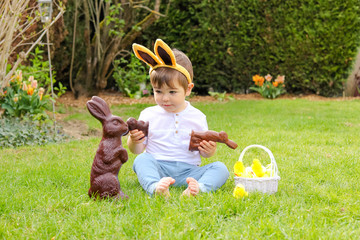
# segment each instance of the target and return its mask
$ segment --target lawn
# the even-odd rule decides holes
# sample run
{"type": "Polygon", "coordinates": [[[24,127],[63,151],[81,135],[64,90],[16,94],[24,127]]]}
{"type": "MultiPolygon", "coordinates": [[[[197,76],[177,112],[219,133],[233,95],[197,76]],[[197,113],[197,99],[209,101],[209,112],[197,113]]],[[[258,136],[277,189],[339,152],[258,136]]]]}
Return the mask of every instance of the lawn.
{"type": "MultiPolygon", "coordinates": [[[[27,147],[0,150],[0,239],[122,239],[323,239],[360,239],[360,158],[360,100],[336,101],[311,101],[303,99],[278,99],[276,100],[245,100],[225,102],[194,103],[194,105],[207,115],[209,128],[216,131],[224,130],[239,146],[235,151],[219,143],[216,155],[208,159],[203,159],[204,164],[215,161],[221,161],[226,164],[231,174],[226,184],[216,193],[202,194],[195,198],[180,198],[181,193],[184,189],[175,188],[169,189],[172,195],[169,201],[158,197],[151,198],[142,190],[132,169],[132,164],[136,155],[129,153],[129,161],[120,169],[119,178],[123,191],[129,195],[130,199],[126,201],[92,201],[87,195],[91,165],[100,139],[93,138],[37,147],[27,147]],[[273,195],[250,193],[248,197],[243,199],[235,199],[232,195],[234,184],[233,165],[238,159],[242,149],[251,144],[259,144],[268,147],[274,155],[281,175],[277,193],[273,195]]],[[[125,119],[131,116],[137,117],[142,109],[150,105],[112,106],[112,111],[125,119]]],[[[70,115],[69,119],[77,118],[87,122],[91,128],[100,128],[100,124],[87,112],[83,114],[70,115]]],[[[255,150],[244,157],[244,162],[249,165],[256,155],[265,165],[269,159],[265,153],[255,150]]]]}

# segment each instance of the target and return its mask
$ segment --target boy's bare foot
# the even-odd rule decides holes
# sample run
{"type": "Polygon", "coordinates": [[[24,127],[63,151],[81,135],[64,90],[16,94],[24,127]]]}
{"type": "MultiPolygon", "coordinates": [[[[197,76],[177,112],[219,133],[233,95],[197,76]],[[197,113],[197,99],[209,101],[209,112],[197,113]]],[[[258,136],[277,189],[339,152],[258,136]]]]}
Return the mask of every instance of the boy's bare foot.
{"type": "Polygon", "coordinates": [[[165,177],[161,179],[160,180],[157,185],[155,190],[155,194],[160,195],[167,197],[171,196],[170,195],[169,189],[170,185],[174,184],[176,180],[170,177],[165,177]]]}
{"type": "Polygon", "coordinates": [[[196,179],[192,178],[193,177],[188,177],[186,180],[187,184],[188,182],[188,188],[181,194],[184,196],[197,196],[195,195],[199,194],[200,190],[199,185],[196,179]]]}

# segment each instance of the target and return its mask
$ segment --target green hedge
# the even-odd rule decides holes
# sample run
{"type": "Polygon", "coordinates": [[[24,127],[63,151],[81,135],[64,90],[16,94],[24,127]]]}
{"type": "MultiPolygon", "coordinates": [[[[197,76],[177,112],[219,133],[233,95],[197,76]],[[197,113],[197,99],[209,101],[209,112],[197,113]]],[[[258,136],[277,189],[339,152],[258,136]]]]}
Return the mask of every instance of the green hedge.
{"type": "Polygon", "coordinates": [[[201,94],[206,94],[210,88],[220,92],[224,91],[233,92],[246,92],[252,84],[252,76],[256,74],[265,75],[269,73],[275,76],[279,74],[286,76],[286,88],[289,93],[315,93],[326,96],[332,96],[342,94],[343,84],[351,69],[357,50],[360,45],[360,15],[359,0],[347,0],[343,1],[329,0],[295,0],[287,1],[275,0],[211,1],[205,0],[201,1],[175,0],[170,2],[170,7],[166,17],[162,17],[159,21],[146,31],[143,37],[147,42],[142,43],[150,47],[155,38],[161,38],[171,46],[179,49],[187,53],[193,63],[195,76],[195,90],[201,94]]]}

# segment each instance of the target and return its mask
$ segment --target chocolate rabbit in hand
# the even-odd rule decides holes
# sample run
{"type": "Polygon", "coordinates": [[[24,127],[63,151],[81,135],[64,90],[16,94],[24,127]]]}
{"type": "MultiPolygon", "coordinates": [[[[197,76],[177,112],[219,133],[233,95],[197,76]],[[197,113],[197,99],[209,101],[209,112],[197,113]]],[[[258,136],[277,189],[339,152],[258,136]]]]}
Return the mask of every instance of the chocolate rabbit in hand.
{"type": "Polygon", "coordinates": [[[120,117],[112,115],[110,109],[104,100],[94,95],[91,100],[86,103],[87,107],[90,113],[102,123],[103,129],[103,135],[94,159],[92,166],[90,180],[90,188],[88,192],[90,197],[100,197],[101,199],[110,197],[114,197],[118,199],[128,198],[128,196],[122,192],[118,178],[118,174],[121,167],[128,159],[127,151],[123,147],[121,137],[128,133],[128,126],[120,117]]]}

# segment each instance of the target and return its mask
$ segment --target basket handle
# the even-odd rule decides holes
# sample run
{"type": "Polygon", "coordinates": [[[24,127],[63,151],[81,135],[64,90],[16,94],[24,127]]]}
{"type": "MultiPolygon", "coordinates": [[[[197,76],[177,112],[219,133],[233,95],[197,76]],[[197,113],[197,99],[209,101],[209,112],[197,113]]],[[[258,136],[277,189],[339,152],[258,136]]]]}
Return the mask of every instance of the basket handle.
{"type": "Polygon", "coordinates": [[[271,160],[272,168],[272,170],[275,174],[275,176],[278,176],[279,171],[274,157],[271,151],[267,148],[261,145],[259,145],[253,144],[255,145],[250,145],[245,148],[241,153],[238,161],[242,161],[242,160],[244,156],[246,151],[251,148],[260,148],[267,152],[271,160]]]}

